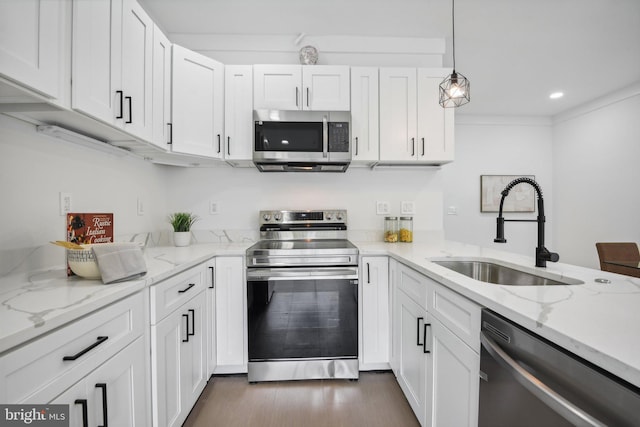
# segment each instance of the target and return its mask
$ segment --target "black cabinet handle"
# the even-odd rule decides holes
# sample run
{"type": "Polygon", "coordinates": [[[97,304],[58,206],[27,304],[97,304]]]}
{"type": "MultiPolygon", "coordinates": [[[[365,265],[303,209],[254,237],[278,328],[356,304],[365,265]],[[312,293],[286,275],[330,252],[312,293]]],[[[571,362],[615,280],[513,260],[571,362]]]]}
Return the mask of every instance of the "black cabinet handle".
{"type": "Polygon", "coordinates": [[[186,320],[185,324],[186,328],[186,338],[182,339],[182,342],[188,342],[190,334],[189,333],[189,318],[188,314],[182,314],[182,318],[185,318],[186,320]]]}
{"type": "Polygon", "coordinates": [[[426,349],[427,341],[427,327],[430,327],[431,325],[430,323],[426,323],[424,324],[423,337],[423,353],[427,354],[431,351],[426,349]]]}
{"type": "Polygon", "coordinates": [[[366,263],[367,267],[367,283],[371,283],[370,278],[370,263],[366,263]]]}
{"type": "Polygon", "coordinates": [[[178,291],[178,293],[184,293],[188,291],[195,286],[195,283],[188,283],[190,284],[186,287],[188,288],[183,289],[178,291]]]}
{"type": "Polygon", "coordinates": [[[187,335],[190,336],[194,336],[195,334],[195,310],[193,309],[188,309],[189,313],[191,313],[191,332],[190,334],[187,328],[187,335]]]}
{"type": "Polygon", "coordinates": [[[221,151],[221,135],[219,134],[217,134],[217,153],[220,153],[221,151]]]}
{"type": "Polygon", "coordinates": [[[172,127],[172,123],[167,123],[169,133],[168,131],[168,134],[169,138],[167,144],[171,145],[173,141],[172,127]]]}
{"type": "Polygon", "coordinates": [[[118,90],[117,92],[116,90],[116,94],[119,95],[120,113],[116,117],[116,119],[122,119],[123,117],[123,91],[118,90]]]}
{"type": "Polygon", "coordinates": [[[421,138],[422,144],[422,156],[426,155],[425,154],[425,138],[423,138],[425,137],[421,138]]]}
{"type": "Polygon", "coordinates": [[[107,384],[105,383],[98,383],[94,386],[97,388],[101,388],[102,390],[102,397],[103,419],[103,425],[97,427],[108,427],[108,419],[107,398],[107,384]]]}
{"type": "Polygon", "coordinates": [[[63,357],[63,361],[73,361],[77,359],[93,349],[104,342],[108,339],[108,336],[98,336],[96,342],[87,347],[76,354],[72,356],[65,356],[63,357]]]}
{"type": "Polygon", "coordinates": [[[215,287],[215,270],[213,266],[210,266],[209,268],[211,272],[211,286],[208,288],[214,289],[215,287]]]}
{"type": "Polygon", "coordinates": [[[417,320],[417,346],[422,346],[423,344],[424,343],[420,343],[420,335],[421,337],[420,330],[421,328],[419,323],[425,319],[422,317],[418,317],[417,320]]]}
{"type": "Polygon", "coordinates": [[[132,123],[132,97],[128,96],[124,98],[129,101],[128,102],[129,117],[128,121],[125,121],[126,124],[132,123]]]}
{"type": "Polygon", "coordinates": [[[415,138],[411,138],[412,152],[411,156],[414,156],[415,154],[415,138]]]}
{"type": "Polygon", "coordinates": [[[230,136],[228,136],[227,139],[227,154],[230,155],[230,136]]]}
{"type": "Polygon", "coordinates": [[[355,154],[357,157],[358,153],[358,137],[355,137],[355,154]]]}
{"type": "Polygon", "coordinates": [[[87,400],[85,399],[76,399],[73,404],[78,404],[82,405],[82,426],[84,427],[88,427],[88,417],[87,404],[87,400]]]}
{"type": "Polygon", "coordinates": [[[309,87],[307,87],[306,90],[306,104],[308,108],[309,106],[309,87]]]}

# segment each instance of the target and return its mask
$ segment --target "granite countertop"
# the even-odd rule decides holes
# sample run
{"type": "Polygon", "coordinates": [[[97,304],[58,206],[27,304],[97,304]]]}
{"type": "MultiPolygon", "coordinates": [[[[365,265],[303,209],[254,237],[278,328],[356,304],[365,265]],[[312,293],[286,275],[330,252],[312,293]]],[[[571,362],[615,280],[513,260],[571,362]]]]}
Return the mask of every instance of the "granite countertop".
{"type": "MultiPolygon", "coordinates": [[[[546,269],[535,268],[533,258],[455,242],[436,240],[431,243],[404,243],[360,242],[353,240],[362,255],[390,256],[443,284],[481,305],[509,318],[513,321],[635,385],[640,387],[640,285],[640,279],[561,263],[548,263],[546,269]],[[531,286],[499,286],[476,281],[431,262],[430,259],[450,256],[491,258],[521,266],[533,273],[541,271],[585,281],[580,285],[535,287],[531,286]],[[596,277],[611,280],[606,284],[595,282],[596,277]]],[[[143,279],[105,286],[100,280],[83,280],[76,277],[67,278],[63,269],[35,272],[24,278],[3,277],[0,281],[0,353],[26,342],[38,336],[216,256],[243,256],[252,242],[196,244],[187,247],[153,247],[144,249],[148,272],[143,279]]]]}

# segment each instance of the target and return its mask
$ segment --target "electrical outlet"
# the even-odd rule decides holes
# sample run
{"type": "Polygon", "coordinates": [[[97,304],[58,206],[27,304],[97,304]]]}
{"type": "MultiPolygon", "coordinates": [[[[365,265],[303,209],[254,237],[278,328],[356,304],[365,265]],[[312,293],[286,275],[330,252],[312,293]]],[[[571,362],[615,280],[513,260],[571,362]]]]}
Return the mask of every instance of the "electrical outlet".
{"type": "Polygon", "coordinates": [[[71,193],[61,192],[59,194],[59,208],[60,216],[63,216],[72,211],[72,197],[71,193]]]}
{"type": "Polygon", "coordinates": [[[388,215],[390,212],[390,206],[389,202],[385,201],[377,201],[376,204],[376,214],[381,215],[388,215]]]}
{"type": "Polygon", "coordinates": [[[401,214],[415,214],[415,206],[413,201],[402,201],[401,204],[401,214]]]}
{"type": "Polygon", "coordinates": [[[457,207],[455,206],[449,206],[447,211],[447,215],[456,215],[458,214],[457,207]]]}
{"type": "Polygon", "coordinates": [[[137,215],[140,216],[144,216],[145,212],[143,199],[139,198],[137,200],[137,215]]]}
{"type": "Polygon", "coordinates": [[[210,215],[214,215],[219,213],[219,208],[218,203],[214,201],[210,201],[209,204],[209,213],[210,215]]]}

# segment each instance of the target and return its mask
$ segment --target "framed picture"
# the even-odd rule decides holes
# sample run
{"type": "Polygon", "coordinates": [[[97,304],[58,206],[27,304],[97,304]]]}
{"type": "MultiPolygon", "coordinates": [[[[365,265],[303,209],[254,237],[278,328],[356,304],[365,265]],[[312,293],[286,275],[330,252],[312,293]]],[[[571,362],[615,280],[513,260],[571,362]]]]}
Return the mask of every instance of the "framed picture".
{"type": "MultiPolygon", "coordinates": [[[[520,177],[525,177],[535,179],[534,175],[481,175],[481,212],[498,212],[502,196],[501,193],[507,185],[513,180],[520,177]]],[[[520,183],[511,189],[508,196],[504,199],[503,212],[535,212],[535,189],[529,184],[520,183]]]]}

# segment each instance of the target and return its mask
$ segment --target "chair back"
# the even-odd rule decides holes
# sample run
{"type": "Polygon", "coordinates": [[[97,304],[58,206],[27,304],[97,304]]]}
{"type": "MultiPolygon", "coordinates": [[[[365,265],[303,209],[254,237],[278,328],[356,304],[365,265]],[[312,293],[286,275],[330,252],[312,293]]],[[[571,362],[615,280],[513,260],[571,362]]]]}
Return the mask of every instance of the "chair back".
{"type": "Polygon", "coordinates": [[[603,263],[608,260],[627,261],[640,261],[640,253],[637,242],[597,242],[596,247],[600,262],[600,268],[604,271],[610,271],[603,263]]]}

